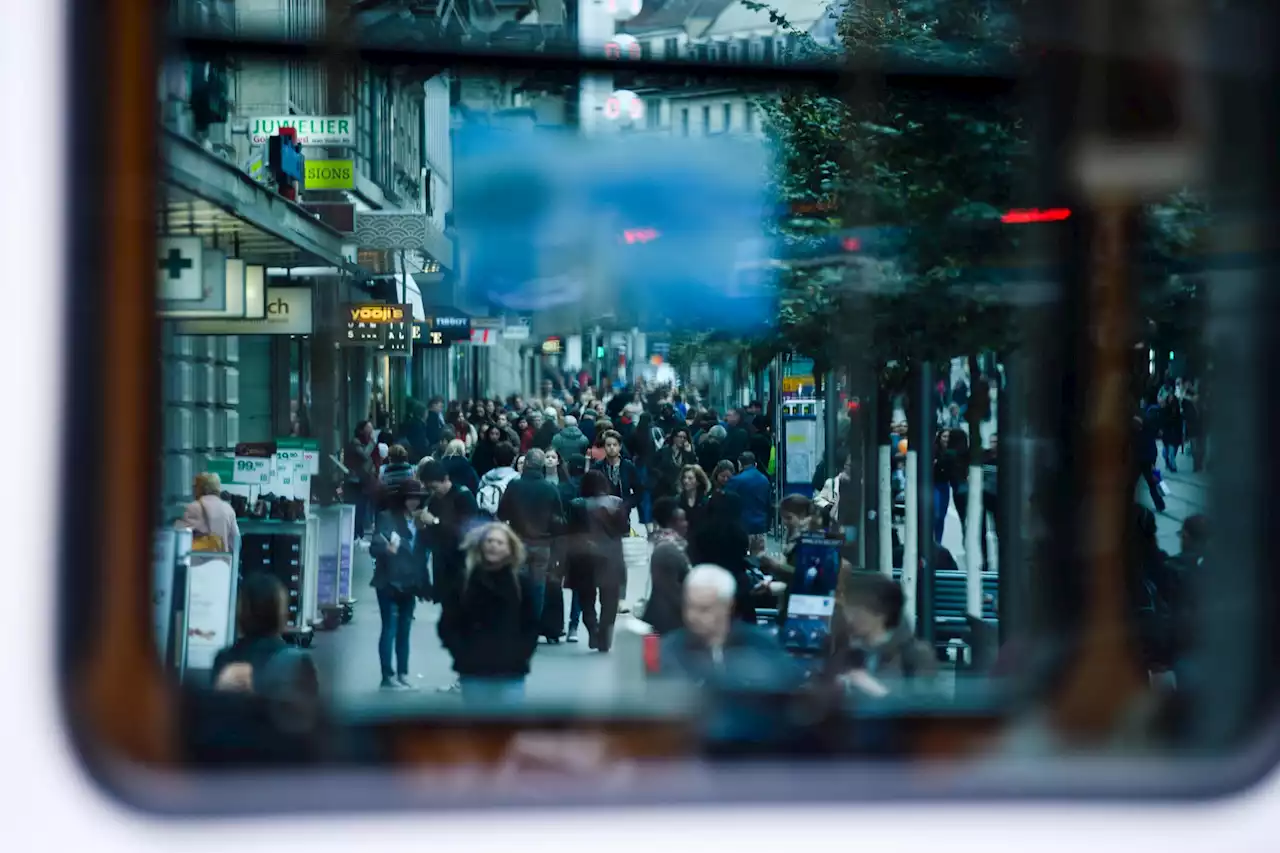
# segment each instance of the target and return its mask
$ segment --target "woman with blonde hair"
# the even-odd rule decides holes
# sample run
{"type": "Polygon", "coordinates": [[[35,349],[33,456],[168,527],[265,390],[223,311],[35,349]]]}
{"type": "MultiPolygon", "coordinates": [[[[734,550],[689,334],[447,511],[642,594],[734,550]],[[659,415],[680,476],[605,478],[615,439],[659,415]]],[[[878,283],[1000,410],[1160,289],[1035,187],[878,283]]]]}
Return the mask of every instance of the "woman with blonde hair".
{"type": "Polygon", "coordinates": [[[438,632],[442,643],[452,656],[464,701],[499,703],[517,701],[522,698],[532,656],[537,646],[540,621],[534,588],[526,573],[520,571],[526,560],[525,549],[516,534],[505,524],[494,522],[475,527],[462,543],[465,559],[464,581],[443,600],[438,632]]]}
{"type": "Polygon", "coordinates": [[[226,553],[238,553],[240,534],[234,510],[221,496],[222,487],[218,475],[210,473],[201,473],[194,478],[194,501],[186,506],[182,517],[175,525],[180,528],[193,530],[193,550],[226,553]]]}
{"type": "Polygon", "coordinates": [[[468,446],[460,439],[455,438],[448,442],[443,456],[440,460],[453,484],[464,487],[474,494],[479,489],[479,480],[477,472],[468,458],[468,446]]]}

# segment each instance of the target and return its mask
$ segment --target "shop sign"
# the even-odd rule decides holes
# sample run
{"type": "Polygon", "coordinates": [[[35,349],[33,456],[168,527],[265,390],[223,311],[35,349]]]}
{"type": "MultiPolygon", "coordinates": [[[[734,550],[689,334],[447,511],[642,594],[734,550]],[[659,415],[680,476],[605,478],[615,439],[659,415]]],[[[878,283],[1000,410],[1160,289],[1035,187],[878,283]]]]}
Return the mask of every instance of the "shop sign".
{"type": "Polygon", "coordinates": [[[564,343],[562,338],[558,337],[550,337],[543,341],[541,346],[541,350],[544,355],[557,355],[562,353],[564,348],[564,343]]]}
{"type": "Polygon", "coordinates": [[[385,334],[383,344],[378,348],[388,355],[407,357],[411,355],[414,324],[411,322],[411,311],[406,316],[410,318],[405,322],[385,325],[385,334]]]}
{"type": "Polygon", "coordinates": [[[498,343],[499,330],[495,328],[473,328],[471,332],[470,341],[473,346],[494,346],[498,343]]]}
{"type": "Polygon", "coordinates": [[[504,320],[502,335],[504,340],[517,341],[521,341],[528,340],[531,336],[531,321],[527,318],[519,318],[512,320],[504,320]]]}
{"type": "Polygon", "coordinates": [[[782,389],[784,393],[798,393],[805,387],[814,387],[816,383],[815,377],[811,375],[802,375],[800,376],[785,376],[782,380],[782,389]]]}
{"type": "Polygon", "coordinates": [[[354,168],[354,160],[307,160],[305,164],[304,188],[311,190],[330,190],[353,189],[355,185],[354,168]]]}
{"type": "Polygon", "coordinates": [[[176,326],[175,333],[183,335],[307,335],[312,334],[311,289],[303,287],[267,287],[265,294],[265,316],[259,319],[199,320],[180,321],[176,326]]]}
{"type": "Polygon", "coordinates": [[[470,317],[457,312],[444,313],[438,312],[427,317],[425,325],[432,331],[440,333],[446,341],[465,341],[470,339],[472,326],[470,317]]]}
{"type": "Polygon", "coordinates": [[[413,340],[415,345],[433,348],[448,347],[452,341],[443,332],[431,329],[424,323],[414,323],[413,328],[413,340]]]}
{"type": "Polygon", "coordinates": [[[292,116],[252,117],[249,122],[249,133],[251,142],[256,145],[264,144],[284,126],[295,129],[298,143],[305,146],[334,146],[338,147],[355,146],[355,121],[353,115],[337,116],[292,116]]]}
{"type": "Polygon", "coordinates": [[[412,306],[377,303],[355,303],[344,305],[343,314],[347,329],[344,343],[349,346],[383,346],[387,341],[389,330],[394,329],[403,334],[407,341],[411,333],[409,327],[412,323],[412,306]]]}

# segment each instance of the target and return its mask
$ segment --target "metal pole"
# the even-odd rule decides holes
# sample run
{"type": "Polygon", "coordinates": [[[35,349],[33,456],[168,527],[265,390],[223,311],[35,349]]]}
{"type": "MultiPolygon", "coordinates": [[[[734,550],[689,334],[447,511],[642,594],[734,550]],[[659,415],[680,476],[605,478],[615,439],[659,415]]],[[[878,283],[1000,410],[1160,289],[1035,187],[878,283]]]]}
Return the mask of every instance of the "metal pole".
{"type": "Polygon", "coordinates": [[[876,432],[875,443],[877,455],[875,465],[877,488],[877,502],[879,554],[879,566],[882,573],[891,576],[893,571],[893,513],[891,468],[892,464],[892,452],[889,429],[893,412],[893,397],[882,383],[877,392],[877,417],[874,424],[876,432]]]}
{"type": "Polygon", "coordinates": [[[909,445],[915,454],[916,514],[918,553],[918,581],[916,587],[916,633],[920,638],[932,643],[935,631],[934,582],[934,488],[932,476],[934,435],[936,431],[936,420],[933,402],[934,369],[930,362],[922,360],[916,370],[912,393],[916,401],[909,426],[911,434],[909,445]]]}
{"type": "Polygon", "coordinates": [[[881,564],[880,547],[881,549],[879,506],[880,442],[878,437],[880,418],[880,365],[872,359],[868,364],[869,368],[865,393],[861,400],[860,421],[859,427],[862,437],[862,510],[859,521],[862,544],[862,568],[871,571],[877,571],[881,564]]]}

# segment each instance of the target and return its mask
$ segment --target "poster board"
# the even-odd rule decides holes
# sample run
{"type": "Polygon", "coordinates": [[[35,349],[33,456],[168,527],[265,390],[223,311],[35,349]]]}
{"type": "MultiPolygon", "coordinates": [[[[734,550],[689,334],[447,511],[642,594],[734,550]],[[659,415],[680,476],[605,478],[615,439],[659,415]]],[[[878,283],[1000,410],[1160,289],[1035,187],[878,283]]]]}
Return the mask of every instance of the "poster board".
{"type": "Polygon", "coordinates": [[[339,593],[339,574],[342,516],[342,504],[321,508],[317,515],[317,565],[316,588],[317,607],[322,611],[328,608],[336,607],[340,602],[339,593]]]}
{"type": "Polygon", "coordinates": [[[779,633],[783,646],[792,653],[808,655],[821,654],[828,648],[835,605],[840,566],[840,539],[815,534],[801,536],[795,552],[796,569],[787,604],[786,620],[779,633]]]}
{"type": "Polygon", "coordinates": [[[192,535],[190,530],[170,528],[162,528],[156,532],[153,548],[152,603],[153,625],[153,636],[161,665],[167,670],[179,663],[179,656],[175,651],[175,622],[185,600],[185,595],[175,595],[175,589],[185,589],[186,567],[191,551],[192,535]]]}
{"type": "Polygon", "coordinates": [[[338,598],[341,603],[351,602],[351,591],[354,553],[356,508],[352,505],[343,504],[338,506],[340,512],[338,558],[338,598]]]}
{"type": "Polygon", "coordinates": [[[185,630],[182,649],[183,670],[211,670],[216,654],[236,639],[236,598],[238,590],[238,556],[230,553],[192,552],[189,557],[186,577],[184,611],[185,630]]]}

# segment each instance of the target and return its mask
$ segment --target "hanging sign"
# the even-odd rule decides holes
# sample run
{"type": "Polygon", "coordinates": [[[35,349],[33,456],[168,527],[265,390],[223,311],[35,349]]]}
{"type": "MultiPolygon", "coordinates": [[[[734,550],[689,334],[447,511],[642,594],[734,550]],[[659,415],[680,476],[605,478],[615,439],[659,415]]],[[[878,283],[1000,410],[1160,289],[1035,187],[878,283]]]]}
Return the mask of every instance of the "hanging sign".
{"type": "Polygon", "coordinates": [[[312,190],[324,190],[355,189],[354,160],[346,160],[307,160],[304,169],[304,188],[312,190]]]}
{"type": "Polygon", "coordinates": [[[430,348],[447,348],[452,341],[443,331],[431,329],[424,323],[414,323],[413,328],[413,340],[415,345],[430,348]]]}
{"type": "Polygon", "coordinates": [[[401,334],[407,343],[412,336],[412,306],[377,303],[353,303],[343,306],[343,317],[348,331],[343,342],[346,346],[367,346],[380,347],[386,344],[389,333],[394,331],[396,341],[401,334]]]}
{"type": "Polygon", "coordinates": [[[455,310],[433,309],[427,318],[424,325],[431,331],[439,332],[445,341],[453,342],[469,340],[471,335],[472,321],[470,317],[455,310]]]}

